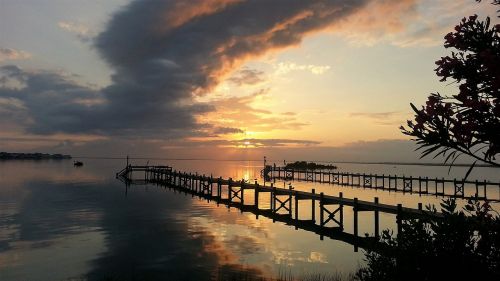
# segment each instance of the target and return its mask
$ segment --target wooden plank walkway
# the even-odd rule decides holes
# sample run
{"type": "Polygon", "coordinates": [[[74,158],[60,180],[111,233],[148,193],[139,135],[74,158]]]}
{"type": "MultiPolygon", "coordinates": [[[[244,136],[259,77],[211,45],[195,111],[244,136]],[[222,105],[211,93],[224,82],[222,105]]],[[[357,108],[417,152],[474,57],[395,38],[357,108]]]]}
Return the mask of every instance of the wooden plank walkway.
{"type": "Polygon", "coordinates": [[[500,183],[496,182],[482,181],[472,181],[460,179],[431,178],[427,177],[409,177],[394,175],[389,175],[367,174],[343,172],[321,171],[287,169],[283,167],[271,166],[266,166],[262,172],[266,179],[270,180],[277,179],[296,181],[305,181],[334,184],[344,186],[368,188],[424,195],[431,195],[445,197],[485,200],[496,202],[500,202],[500,183]],[[445,184],[451,184],[451,192],[445,188],[445,184]],[[488,189],[490,191],[488,196],[488,189]]]}
{"type": "Polygon", "coordinates": [[[257,183],[249,183],[242,180],[238,181],[231,179],[216,178],[209,176],[186,173],[175,171],[169,166],[135,166],[129,165],[115,175],[128,183],[136,180],[133,175],[140,171],[138,180],[148,183],[153,183],[176,188],[195,195],[213,200],[227,205],[236,207],[245,212],[251,212],[257,215],[262,215],[294,226],[298,229],[304,229],[330,238],[344,241],[353,245],[356,252],[359,247],[366,248],[373,244],[380,232],[379,225],[379,213],[394,214],[399,234],[403,220],[411,218],[422,218],[439,219],[444,216],[440,213],[430,212],[422,209],[422,204],[416,209],[403,207],[401,204],[391,205],[379,203],[378,197],[373,202],[360,200],[356,198],[344,198],[341,192],[338,196],[316,193],[314,189],[310,192],[294,190],[291,185],[287,188],[278,188],[274,186],[264,186],[257,183]],[[373,211],[373,237],[359,236],[359,212],[373,211]],[[347,233],[344,229],[344,210],[346,206],[353,208],[353,226],[352,233],[347,233]],[[311,201],[311,217],[306,219],[299,217],[299,203],[302,199],[311,201]],[[264,195],[269,196],[270,207],[266,209],[261,207],[259,198],[264,195]],[[253,190],[254,201],[251,205],[246,204],[245,190],[253,190]]]}

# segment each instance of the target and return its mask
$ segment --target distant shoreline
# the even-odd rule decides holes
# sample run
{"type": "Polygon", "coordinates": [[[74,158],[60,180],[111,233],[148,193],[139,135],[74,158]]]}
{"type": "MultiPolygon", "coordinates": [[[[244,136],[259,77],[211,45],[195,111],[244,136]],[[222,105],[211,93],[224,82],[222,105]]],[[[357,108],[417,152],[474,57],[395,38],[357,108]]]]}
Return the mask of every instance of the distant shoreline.
{"type": "MultiPolygon", "coordinates": [[[[437,166],[448,167],[450,164],[424,162],[420,163],[416,162],[397,162],[363,161],[328,161],[306,160],[302,160],[304,161],[320,163],[341,164],[355,164],[378,165],[395,165],[418,166],[437,166]]],[[[151,157],[129,157],[129,160],[155,160],[188,161],[209,161],[232,162],[246,161],[251,162],[263,162],[263,159],[226,159],[204,158],[173,158],[151,157]]],[[[127,157],[110,157],[104,156],[100,157],[90,156],[75,156],[75,158],[88,159],[105,159],[116,160],[127,159],[127,157]]],[[[462,163],[456,163],[452,165],[455,167],[470,167],[472,164],[462,163]]],[[[498,167],[492,165],[482,164],[476,164],[475,167],[498,168],[498,167]]],[[[283,163],[283,159],[279,160],[267,159],[268,164],[274,162],[279,163],[283,163]]],[[[297,160],[285,160],[290,163],[297,160]]]]}
{"type": "Polygon", "coordinates": [[[71,155],[56,154],[38,153],[16,153],[0,152],[0,160],[57,160],[72,159],[71,155]]]}

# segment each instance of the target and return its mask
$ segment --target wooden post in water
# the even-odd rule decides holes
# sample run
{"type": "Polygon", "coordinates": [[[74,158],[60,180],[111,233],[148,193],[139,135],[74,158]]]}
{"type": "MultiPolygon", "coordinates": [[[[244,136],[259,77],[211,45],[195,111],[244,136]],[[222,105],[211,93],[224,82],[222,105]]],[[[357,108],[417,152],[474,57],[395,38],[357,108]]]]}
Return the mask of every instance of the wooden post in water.
{"type": "Polygon", "coordinates": [[[254,205],[257,210],[259,209],[259,190],[260,188],[257,182],[258,181],[255,181],[254,198],[254,205]]]}
{"type": "Polygon", "coordinates": [[[324,194],[322,191],[320,194],[320,200],[319,204],[320,208],[320,226],[324,226],[324,209],[323,211],[324,207],[323,205],[324,203],[324,194]]]}
{"type": "Polygon", "coordinates": [[[276,213],[276,187],[273,186],[273,189],[271,193],[272,201],[272,209],[273,213],[276,213]]]}
{"type": "Polygon", "coordinates": [[[420,195],[422,191],[421,184],[422,186],[422,181],[420,175],[418,179],[419,185],[419,193],[420,195]]]}
{"type": "Polygon", "coordinates": [[[294,191],[294,196],[295,204],[294,208],[295,214],[295,220],[298,221],[299,219],[299,212],[298,203],[299,201],[297,195],[297,191],[294,191]]]}
{"type": "Polygon", "coordinates": [[[428,193],[428,177],[426,177],[426,193],[428,193]]]}
{"type": "Polygon", "coordinates": [[[397,229],[397,235],[398,243],[400,242],[399,240],[401,239],[402,231],[402,204],[397,204],[397,213],[396,217],[397,229]]]}
{"type": "Polygon", "coordinates": [[[263,176],[262,174],[264,182],[264,186],[266,186],[266,164],[267,166],[266,161],[266,156],[264,156],[264,158],[263,165],[264,163],[263,176]]]}
{"type": "Polygon", "coordinates": [[[475,187],[476,191],[475,196],[478,197],[479,195],[478,191],[479,185],[478,180],[476,180],[475,183],[475,187]]]}
{"type": "Polygon", "coordinates": [[[230,204],[232,200],[232,178],[229,178],[228,187],[228,198],[230,204]]]}
{"type": "Polygon", "coordinates": [[[241,205],[244,206],[244,193],[245,187],[244,189],[245,182],[243,178],[241,181],[240,193],[241,197],[240,202],[241,200],[241,205]]]}
{"type": "Polygon", "coordinates": [[[358,235],[358,198],[354,198],[353,214],[354,220],[354,235],[357,239],[358,235]]]}
{"type": "MultiPolygon", "coordinates": [[[[380,211],[376,210],[374,212],[375,231],[375,237],[378,238],[379,236],[379,212],[380,211]]],[[[377,206],[379,203],[379,198],[377,197],[374,198],[374,202],[377,206]]]]}
{"type": "Polygon", "coordinates": [[[221,180],[222,182],[222,177],[219,177],[217,183],[217,196],[220,200],[222,197],[222,185],[221,180]]]}
{"type": "Polygon", "coordinates": [[[487,199],[487,187],[486,189],[487,184],[486,180],[484,180],[484,184],[483,188],[484,192],[484,199],[487,199]]]}
{"type": "Polygon", "coordinates": [[[442,178],[442,195],[446,194],[445,193],[445,180],[443,176],[442,178]]]}
{"type": "Polygon", "coordinates": [[[213,197],[213,176],[211,173],[210,178],[210,197],[213,197]]]}
{"type": "MultiPolygon", "coordinates": [[[[340,226],[342,230],[344,229],[344,225],[343,223],[344,219],[343,212],[343,204],[341,203],[339,205],[340,210],[339,211],[340,220],[339,220],[341,225],[340,226]]],[[[343,192],[339,192],[339,197],[341,202],[342,201],[343,197],[343,192]]]]}
{"type": "Polygon", "coordinates": [[[437,197],[438,194],[438,180],[436,176],[435,183],[435,193],[437,197]]]}
{"type": "MultiPolygon", "coordinates": [[[[312,202],[311,217],[313,223],[315,223],[316,222],[315,217],[315,201],[316,201],[313,196],[312,202]]],[[[316,194],[315,189],[311,189],[313,190],[311,191],[314,196],[316,194]]]]}

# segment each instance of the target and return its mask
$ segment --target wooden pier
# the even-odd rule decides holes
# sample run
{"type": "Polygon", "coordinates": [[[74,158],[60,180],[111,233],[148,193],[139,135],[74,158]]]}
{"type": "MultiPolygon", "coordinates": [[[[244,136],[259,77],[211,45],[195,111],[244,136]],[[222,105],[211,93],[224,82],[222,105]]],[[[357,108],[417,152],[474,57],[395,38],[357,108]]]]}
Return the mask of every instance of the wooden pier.
{"type": "Polygon", "coordinates": [[[344,186],[368,188],[399,192],[410,193],[467,199],[471,199],[486,200],[494,202],[500,202],[500,183],[485,181],[472,181],[460,179],[431,178],[427,177],[409,177],[394,175],[388,175],[366,174],[342,172],[303,170],[288,169],[283,167],[270,166],[266,166],[262,174],[268,179],[280,179],[294,181],[304,181],[334,184],[344,186]],[[447,183],[451,186],[450,190],[446,190],[445,186],[447,183]]]}
{"type": "Polygon", "coordinates": [[[242,180],[236,181],[232,179],[215,178],[210,176],[179,172],[167,166],[128,166],[116,174],[117,178],[122,178],[127,184],[137,180],[147,183],[154,183],[176,189],[234,207],[240,208],[242,212],[250,212],[292,225],[297,229],[302,229],[319,234],[321,239],[327,237],[353,244],[356,252],[359,247],[368,248],[375,244],[380,233],[379,224],[379,213],[394,214],[398,231],[400,233],[403,220],[411,218],[425,218],[438,219],[442,218],[442,214],[427,211],[422,209],[422,204],[418,203],[418,209],[404,207],[400,204],[396,205],[381,204],[376,197],[373,202],[360,200],[356,198],[345,198],[341,191],[338,196],[326,195],[322,193],[316,193],[314,189],[309,192],[294,190],[291,185],[287,188],[278,188],[272,184],[268,186],[264,186],[257,183],[249,183],[242,180]],[[373,212],[373,236],[359,236],[359,212],[373,212]],[[344,228],[344,207],[352,207],[353,213],[353,227],[352,232],[346,232],[344,228]],[[300,218],[299,203],[302,199],[310,202],[311,214],[309,218],[300,218]],[[252,204],[246,204],[248,195],[244,196],[246,190],[253,190],[254,199],[252,204]],[[263,195],[268,197],[270,203],[268,209],[259,204],[263,195]],[[138,178],[133,176],[139,172],[138,178]]]}

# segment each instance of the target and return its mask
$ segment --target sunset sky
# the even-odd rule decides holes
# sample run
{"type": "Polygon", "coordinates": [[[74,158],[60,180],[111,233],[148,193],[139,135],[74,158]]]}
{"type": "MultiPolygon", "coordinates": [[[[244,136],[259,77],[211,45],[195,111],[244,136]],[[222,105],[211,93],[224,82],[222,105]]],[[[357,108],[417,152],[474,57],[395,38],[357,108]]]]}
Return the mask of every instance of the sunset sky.
{"type": "Polygon", "coordinates": [[[73,0],[0,0],[0,151],[42,151],[94,156],[113,156],[126,155],[168,157],[227,157],[266,153],[280,157],[332,160],[409,160],[414,146],[397,129],[412,117],[410,102],[422,104],[430,92],[456,94],[456,85],[440,83],[434,73],[435,61],[449,52],[443,48],[443,37],[465,16],[476,14],[483,18],[489,15],[497,22],[496,8],[485,1],[479,4],[472,0],[267,0],[196,0],[184,1],[136,0],[73,0]],[[362,151],[370,151],[370,156],[358,156],[362,151]]]}

